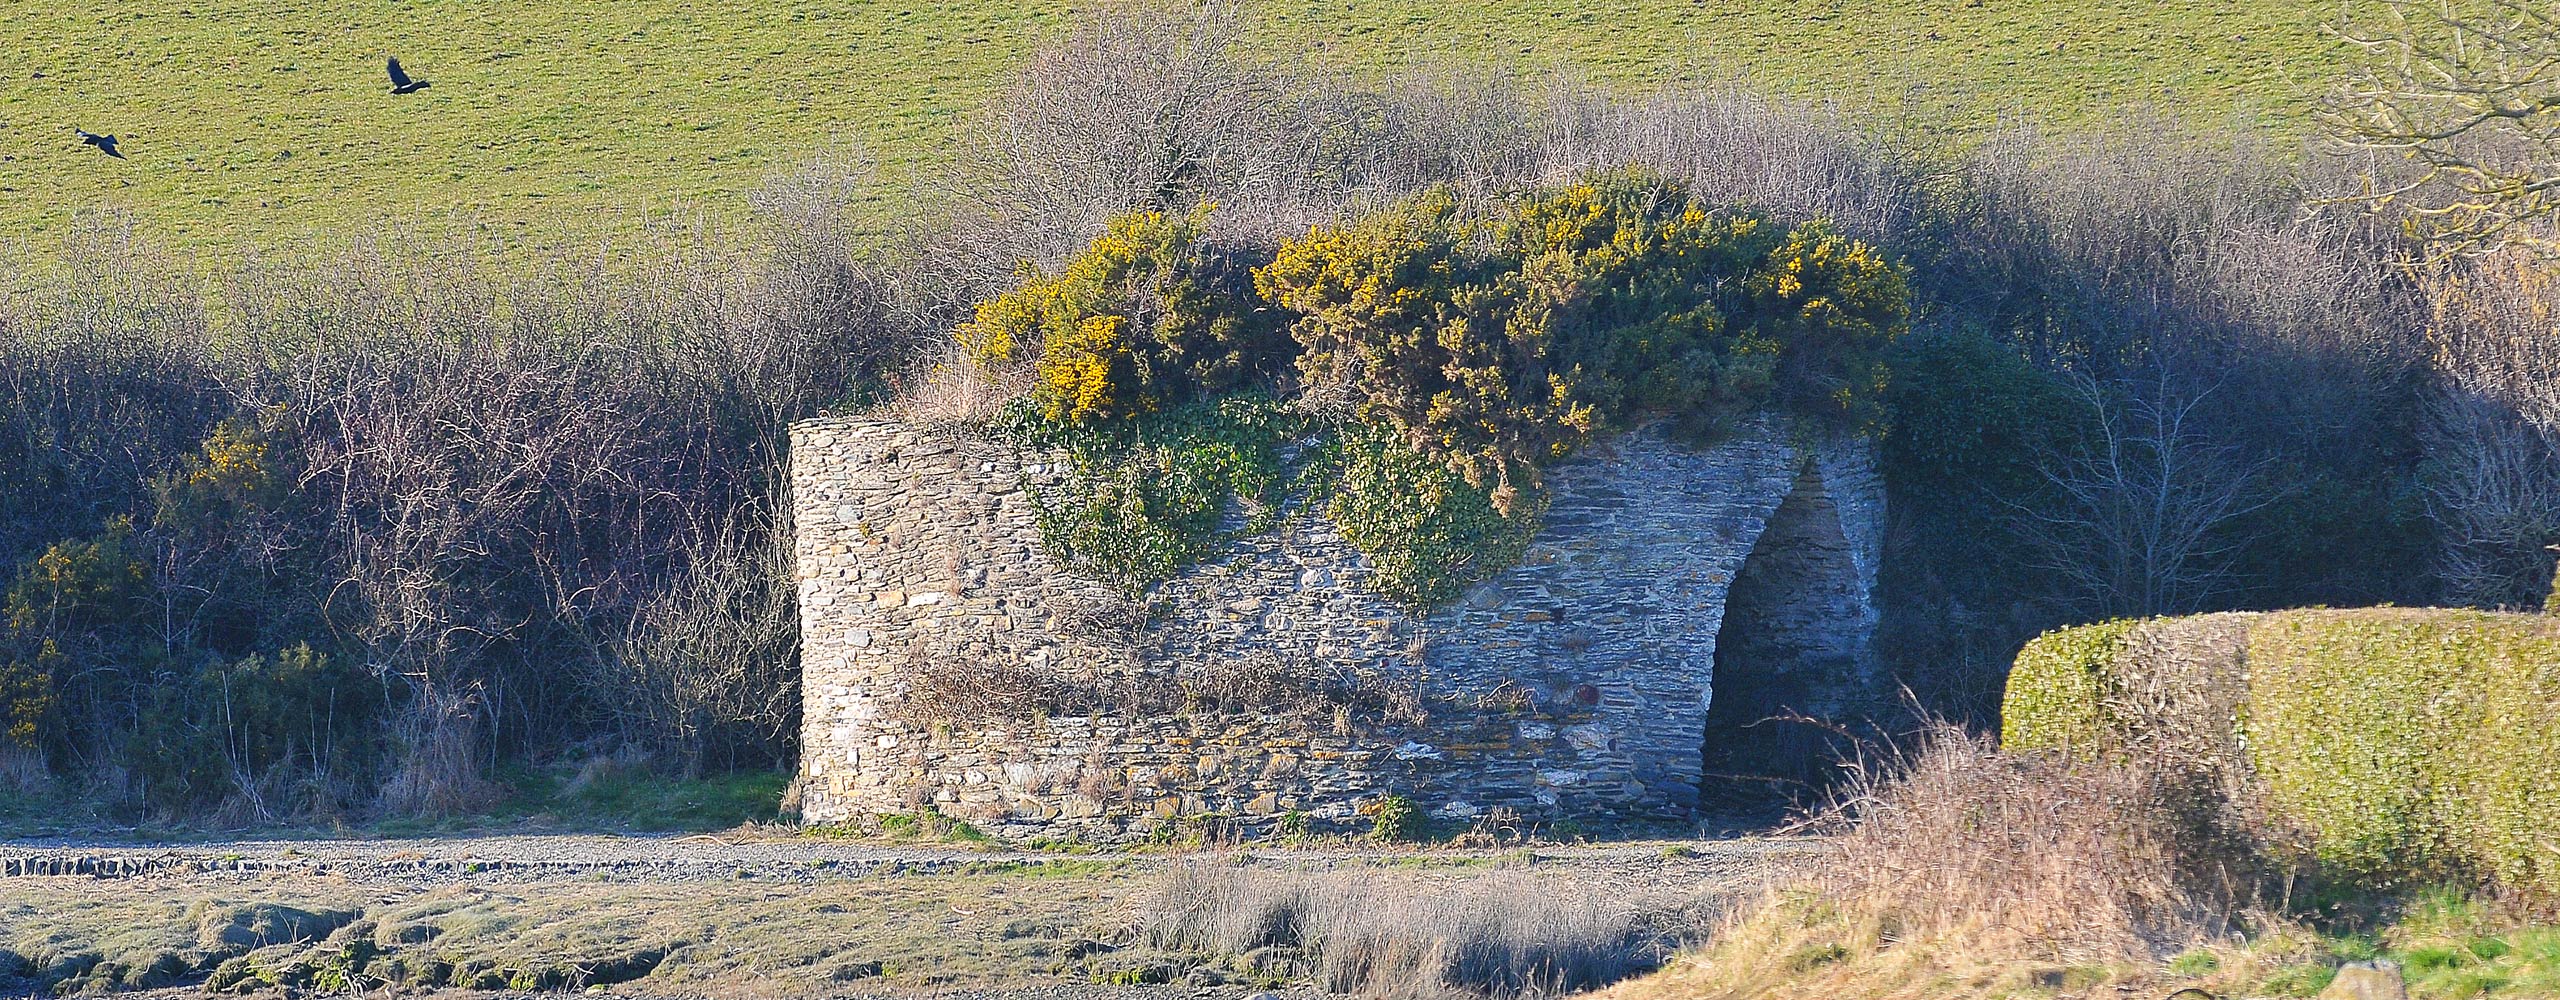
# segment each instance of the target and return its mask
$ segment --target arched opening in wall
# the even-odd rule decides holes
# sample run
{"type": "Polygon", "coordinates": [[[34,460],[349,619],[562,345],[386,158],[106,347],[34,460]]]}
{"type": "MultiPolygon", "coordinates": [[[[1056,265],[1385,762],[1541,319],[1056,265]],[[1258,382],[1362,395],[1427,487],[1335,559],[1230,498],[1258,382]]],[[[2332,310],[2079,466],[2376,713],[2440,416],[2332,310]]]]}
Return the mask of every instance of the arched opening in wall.
{"type": "Polygon", "coordinates": [[[1848,724],[1868,702],[1867,649],[1874,624],[1849,538],[1822,478],[1808,462],[1732,581],[1716,643],[1702,751],[1701,817],[1713,825],[1741,830],[1780,822],[1791,807],[1817,797],[1839,773],[1837,765],[1849,742],[1830,726],[1848,724]]]}

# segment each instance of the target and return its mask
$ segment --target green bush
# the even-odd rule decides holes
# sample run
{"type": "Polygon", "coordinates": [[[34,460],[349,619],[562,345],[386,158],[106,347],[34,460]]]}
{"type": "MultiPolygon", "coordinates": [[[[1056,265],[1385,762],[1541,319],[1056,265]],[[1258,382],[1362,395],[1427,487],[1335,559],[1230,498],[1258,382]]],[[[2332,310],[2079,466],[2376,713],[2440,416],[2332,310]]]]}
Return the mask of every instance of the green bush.
{"type": "Polygon", "coordinates": [[[1392,794],[1383,797],[1363,808],[1371,822],[1370,838],[1383,843],[1401,843],[1421,840],[1424,830],[1423,818],[1415,801],[1407,795],[1392,794]]]}
{"type": "Polygon", "coordinates": [[[130,518],[114,517],[95,537],[54,543],[23,566],[0,597],[0,729],[0,742],[32,750],[69,735],[62,730],[62,687],[74,664],[132,658],[130,623],[148,611],[149,580],[130,518]]]}
{"type": "Polygon", "coordinates": [[[2464,874],[2548,897],[2560,897],[2560,855],[2551,844],[2560,816],[2560,670],[2560,624],[2545,618],[2476,612],[2382,610],[2274,615],[2250,633],[2249,703],[2244,722],[2254,764],[2276,809],[2308,830],[2316,856],[2343,871],[2384,883],[2464,874]]]}
{"type": "Polygon", "coordinates": [[[1884,469],[1898,490],[1924,493],[1935,503],[1982,512],[1981,497],[2023,498],[2046,487],[2034,464],[2037,455],[2058,451],[2088,414],[2059,378],[2038,368],[2018,352],[1975,328],[1912,335],[1895,344],[1889,360],[1894,375],[1887,396],[1891,424],[1880,448],[1884,469]]]}
{"type": "Polygon", "coordinates": [[[1309,395],[1350,402],[1362,421],[1394,427],[1413,445],[1492,494],[1506,513],[1536,484],[1538,468],[1642,414],[1669,415],[1699,433],[1773,399],[1834,416],[1872,417],[1883,381],[1879,351],[1908,321],[1903,275],[1872,248],[1813,224],[1791,230],[1757,213],[1708,208],[1677,181],[1621,171],[1471,209],[1448,189],[1434,190],[1347,224],[1319,228],[1285,245],[1255,277],[1263,296],[1290,312],[1309,395]]]}
{"type": "Polygon", "coordinates": [[[2107,708],[2113,684],[2116,659],[2128,635],[2140,622],[2132,620],[2117,620],[2099,624],[2050,631],[2027,644],[2017,658],[2008,678],[2002,713],[2002,746],[2010,750],[2041,750],[2092,751],[2101,745],[2109,726],[2116,724],[2107,708]]]}
{"type": "Polygon", "coordinates": [[[0,717],[8,744],[47,749],[54,759],[112,760],[129,778],[137,798],[120,804],[180,813],[242,796],[272,814],[335,809],[345,795],[363,787],[383,748],[384,685],[311,642],[332,635],[310,581],[323,573],[310,554],[276,412],[259,409],[217,422],[201,444],[146,481],[150,516],[112,515],[91,535],[54,542],[20,566],[0,596],[0,717]]]}
{"type": "MultiPolygon", "coordinates": [[[[2406,888],[2453,879],[2479,882],[2542,898],[2560,898],[2560,858],[2549,841],[2560,822],[2560,675],[2560,623],[2544,616],[2441,610],[2296,611],[2256,616],[2226,644],[2241,645],[2246,669],[2236,722],[2246,750],[2247,788],[2271,821],[2257,832],[2270,844],[2316,857],[2326,871],[2366,886],[2406,888]]],[[[2104,726],[2115,736],[2141,736],[2132,730],[2187,722],[2231,728],[2234,719],[2150,720],[2107,711],[2111,692],[2154,670],[2123,645],[2135,624],[2119,622],[2049,634],[2021,653],[2005,705],[2004,741],[2014,748],[2095,746],[2088,735],[2104,726]]]]}
{"type": "Polygon", "coordinates": [[[240,790],[239,783],[272,774],[311,775],[352,773],[377,750],[386,691],[380,681],[299,643],[271,655],[255,654],[231,664],[214,663],[152,685],[128,754],[152,804],[170,808],[206,807],[240,790]]]}

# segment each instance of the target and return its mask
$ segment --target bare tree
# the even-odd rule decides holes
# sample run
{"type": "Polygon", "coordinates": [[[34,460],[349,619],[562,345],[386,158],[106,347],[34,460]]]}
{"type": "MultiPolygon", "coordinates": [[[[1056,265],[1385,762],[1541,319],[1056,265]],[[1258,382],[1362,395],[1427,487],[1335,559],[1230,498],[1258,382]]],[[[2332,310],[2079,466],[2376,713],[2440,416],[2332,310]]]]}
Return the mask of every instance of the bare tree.
{"type": "Polygon", "coordinates": [[[2378,0],[2364,17],[2352,5],[2333,32],[2364,57],[2321,115],[2332,132],[2352,149],[2400,157],[2404,164],[2379,164],[2356,199],[2382,210],[2396,210],[2432,256],[2469,255],[2513,244],[2560,252],[2560,237],[2550,225],[2560,208],[2560,12],[2540,0],[2378,0]]]}
{"type": "Polygon", "coordinates": [[[2486,607],[2530,607],[2542,600],[2551,560],[2543,546],[2560,535],[2560,452],[2492,401],[2454,395],[2438,402],[2428,439],[2431,458],[2422,481],[2430,514],[2439,532],[2437,576],[2448,602],[2486,607]]]}
{"type": "Polygon", "coordinates": [[[2187,392],[2166,376],[2108,383],[2080,377],[2077,386],[2092,418],[2085,440],[2065,452],[2041,456],[2038,469],[2057,497],[2056,503],[2016,507],[2019,533],[2033,545],[2044,567],[2073,588],[2075,603],[2101,616],[2145,616],[2196,611],[2232,588],[2234,564],[2248,540],[2234,532],[2240,520],[2274,501],[2264,477],[2265,464],[2211,438],[2200,410],[2208,392],[2187,392]]]}
{"type": "Polygon", "coordinates": [[[1241,23],[1231,2],[1173,8],[1129,3],[1083,19],[1067,38],[1036,53],[1004,94],[966,127],[959,195],[968,204],[968,217],[994,223],[985,235],[1010,253],[984,262],[1008,274],[1022,259],[1053,265],[1103,229],[1107,218],[1136,208],[1176,208],[1209,195],[1246,196],[1288,183],[1274,173],[1295,158],[1287,151],[1319,138],[1278,128],[1285,90],[1277,78],[1240,57],[1241,23]]]}

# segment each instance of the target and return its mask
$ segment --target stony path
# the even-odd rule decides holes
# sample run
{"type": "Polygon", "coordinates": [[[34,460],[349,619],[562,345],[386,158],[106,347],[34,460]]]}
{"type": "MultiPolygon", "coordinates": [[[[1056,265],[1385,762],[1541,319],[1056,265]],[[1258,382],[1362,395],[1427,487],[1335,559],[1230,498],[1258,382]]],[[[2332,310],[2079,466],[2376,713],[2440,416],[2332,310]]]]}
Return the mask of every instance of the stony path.
{"type": "Polygon", "coordinates": [[[934,874],[1000,866],[1079,865],[1111,861],[1143,871],[1210,857],[1261,867],[1307,869],[1377,866],[1460,872],[1498,866],[1572,871],[1579,877],[1632,888],[1726,883],[1757,878],[1775,863],[1808,855],[1816,842],[1796,838],[1710,841],[1651,841],[1488,850],[1323,847],[1210,850],[1146,850],[1084,854],[1041,853],[932,844],[859,842],[795,836],[623,836],[585,835],[508,835],[376,840],[260,840],[167,844],[41,839],[0,842],[0,877],[52,876],[127,877],[163,873],[323,874],[384,881],[534,881],[557,878],[674,883],[747,879],[803,881],[903,873],[934,874]]]}
{"type": "MultiPolygon", "coordinates": [[[[1481,850],[1332,846],[1064,854],[759,833],[710,836],[511,835],[379,840],[251,840],[198,843],[134,843],[97,840],[0,840],[0,909],[31,923],[78,919],[85,926],[12,939],[0,916],[0,988],[61,956],[26,964],[6,948],[49,954],[63,935],[93,942],[87,962],[144,967],[162,956],[117,952],[126,938],[171,937],[178,952],[204,932],[193,926],[127,932],[171,912],[272,903],[312,910],[347,910],[362,921],[407,926],[522,925],[521,942],[478,940],[493,961],[554,958],[546,949],[568,947],[611,964],[626,952],[677,962],[668,940],[694,941],[686,961],[718,966],[740,948],[806,956],[798,967],[700,972],[735,989],[716,994],[931,1000],[1250,1000],[1262,992],[1221,977],[1153,987],[1103,986],[1077,967],[1059,974],[1059,941],[1124,926],[1133,901],[1197,865],[1248,867],[1286,879],[1300,872],[1353,872],[1357,885],[1395,885],[1398,892],[1476,892],[1475,879],[1506,893],[1546,886],[1625,899],[1717,897],[1745,890],[1792,863],[1818,856],[1812,840],[1651,841],[1481,850]],[[851,959],[908,959],[912,969],[951,969],[942,987],[913,975],[852,982],[825,966],[851,959]]],[[[630,984],[651,997],[689,995],[681,977],[630,984]]],[[[203,985],[151,989],[132,995],[159,998],[204,995],[203,985]]],[[[190,976],[201,985],[214,963],[204,959],[190,976]]],[[[1277,994],[1285,1000],[1318,996],[1300,989],[1277,994]]],[[[440,996],[479,996],[448,984],[440,996]]]]}

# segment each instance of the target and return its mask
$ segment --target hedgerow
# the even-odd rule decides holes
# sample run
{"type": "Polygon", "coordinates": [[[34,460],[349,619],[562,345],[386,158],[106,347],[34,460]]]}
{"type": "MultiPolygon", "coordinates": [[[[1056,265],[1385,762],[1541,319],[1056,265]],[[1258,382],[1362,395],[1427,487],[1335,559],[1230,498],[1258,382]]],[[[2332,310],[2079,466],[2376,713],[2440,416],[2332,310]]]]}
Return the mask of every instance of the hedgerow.
{"type": "Polygon", "coordinates": [[[2021,650],[2009,675],[2002,713],[2002,746],[2014,750],[2078,750],[2084,752],[2096,750],[2112,722],[2106,707],[2114,681],[2115,661],[2129,632],[2141,623],[2133,620],[2121,620],[2057,630],[2041,635],[2021,650]]]}
{"type": "Polygon", "coordinates": [[[2126,645],[2143,623],[2116,622],[2048,634],[2023,652],[2011,679],[2003,726],[2005,744],[2013,749],[2064,748],[2091,754],[2144,742],[2144,730],[2189,725],[2232,731],[2245,749],[2246,778],[2232,786],[2257,801],[2235,804],[2267,818],[2255,832],[2266,846],[2316,859],[2333,876],[2379,888],[2411,888],[2453,879],[2473,880],[2529,895],[2560,899],[2560,857],[2551,854],[2550,831],[2560,828],[2560,724],[2560,624],[2545,616],[2442,610],[2297,611],[2257,616],[2227,644],[2240,645],[2246,667],[2237,712],[2216,709],[2211,719],[2146,718],[2143,713],[2109,711],[2114,691],[2140,686],[2156,667],[2126,645]]]}
{"type": "Polygon", "coordinates": [[[2560,859],[2550,840],[2560,827],[2560,726],[2560,624],[2546,618],[2478,612],[2381,610],[2358,612],[2312,612],[2272,616],[2249,636],[2249,703],[2243,722],[2253,761],[2277,810],[2306,827],[2320,860],[2367,880],[2403,884],[2455,874],[2475,876],[2518,890],[2560,899],[2560,859]]]}

